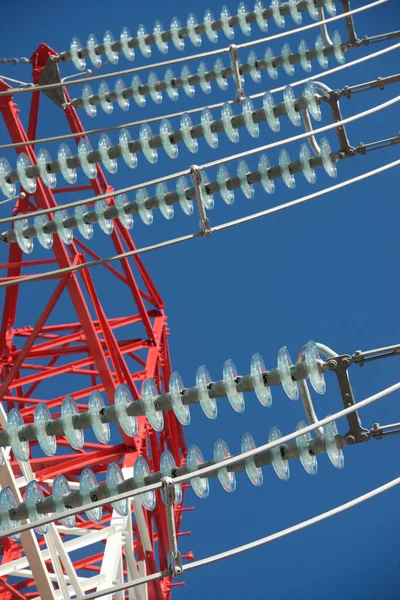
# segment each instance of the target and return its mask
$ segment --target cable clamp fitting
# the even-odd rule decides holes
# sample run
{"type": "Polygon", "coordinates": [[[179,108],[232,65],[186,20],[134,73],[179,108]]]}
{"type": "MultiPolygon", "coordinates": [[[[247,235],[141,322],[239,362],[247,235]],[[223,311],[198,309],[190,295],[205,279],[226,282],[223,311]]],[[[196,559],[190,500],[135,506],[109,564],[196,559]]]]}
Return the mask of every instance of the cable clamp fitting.
{"type": "Polygon", "coordinates": [[[199,222],[201,232],[205,236],[209,236],[211,233],[211,227],[210,222],[206,214],[205,208],[205,204],[203,200],[203,193],[205,193],[204,186],[202,182],[201,169],[196,165],[192,165],[190,168],[190,174],[195,191],[198,208],[199,211],[200,223],[199,222]]]}
{"type": "Polygon", "coordinates": [[[229,53],[235,81],[236,85],[236,102],[241,103],[245,100],[245,94],[244,89],[242,85],[242,82],[239,68],[238,55],[238,50],[237,45],[233,44],[229,46],[229,53]]]}
{"type": "Polygon", "coordinates": [[[169,549],[167,558],[168,562],[168,567],[171,571],[172,577],[176,577],[181,575],[183,571],[182,564],[182,556],[177,546],[177,541],[174,512],[174,503],[176,499],[175,490],[175,485],[171,477],[163,477],[161,480],[161,493],[162,499],[165,505],[166,511],[167,528],[168,534],[169,549]]]}

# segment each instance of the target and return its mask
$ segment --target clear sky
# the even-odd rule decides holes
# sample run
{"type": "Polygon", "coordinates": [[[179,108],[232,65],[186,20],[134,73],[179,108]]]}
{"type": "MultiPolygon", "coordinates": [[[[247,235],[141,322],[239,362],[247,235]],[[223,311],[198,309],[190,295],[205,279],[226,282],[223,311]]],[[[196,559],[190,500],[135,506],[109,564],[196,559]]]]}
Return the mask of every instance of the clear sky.
{"type": "MultiPolygon", "coordinates": [[[[293,358],[310,338],[325,343],[341,354],[399,342],[398,307],[398,169],[311,202],[234,229],[146,255],[143,259],[164,299],[169,320],[172,367],[180,372],[187,387],[194,384],[197,367],[206,363],[213,379],[221,379],[224,360],[233,358],[240,374],[248,373],[252,354],[260,352],[269,368],[275,367],[278,349],[286,344],[293,358]]],[[[184,587],[174,590],[174,598],[290,598],[395,599],[399,575],[398,506],[400,490],[394,490],[352,511],[256,551],[186,575],[184,587]]],[[[237,492],[227,495],[216,480],[210,482],[210,498],[201,501],[188,489],[185,503],[196,508],[183,517],[183,530],[193,534],[178,541],[183,553],[192,550],[198,559],[277,531],[336,506],[397,476],[398,439],[394,437],[347,449],[343,471],[335,470],[326,456],[320,456],[318,475],[309,477],[298,462],[291,463],[291,480],[282,483],[271,468],[264,469],[264,487],[255,489],[244,474],[237,474],[237,492]]],[[[1,56],[29,56],[42,41],[61,52],[75,35],[84,42],[91,31],[100,39],[108,27],[117,37],[124,24],[134,33],[141,22],[150,32],[157,17],[167,28],[174,14],[183,22],[193,5],[175,0],[146,2],[92,0],[61,2],[17,0],[2,8],[1,56]]],[[[192,423],[185,430],[187,444],[198,443],[206,459],[211,458],[215,439],[223,436],[233,453],[239,452],[241,434],[250,430],[258,444],[266,443],[270,427],[277,424],[283,433],[290,433],[303,416],[302,403],[290,401],[281,389],[273,389],[273,407],[264,409],[253,394],[246,394],[246,413],[238,415],[222,400],[217,421],[209,421],[198,406],[192,407],[192,423]]],[[[194,162],[198,164],[279,139],[263,122],[257,141],[241,129],[239,145],[233,145],[221,134],[219,149],[211,151],[203,139],[194,157],[181,144],[174,164],[161,150],[157,166],[151,166],[140,156],[140,168],[133,172],[120,162],[118,175],[108,177],[112,186],[121,187],[187,168],[194,162]]],[[[267,196],[259,185],[252,201],[237,190],[235,204],[228,208],[217,195],[215,210],[208,215],[213,225],[291,200],[334,183],[322,170],[318,170],[316,186],[309,185],[301,174],[296,176],[296,188],[289,191],[279,179],[274,196],[267,196]]],[[[106,126],[231,99],[234,94],[233,80],[224,94],[214,85],[212,94],[206,97],[198,87],[191,101],[182,92],[176,104],[165,97],[160,107],[148,100],[145,110],[132,105],[126,114],[115,105],[111,118],[100,112],[92,121],[82,110],[79,114],[86,128],[106,126]]],[[[398,358],[350,369],[356,399],[360,400],[398,380],[398,358]]],[[[353,146],[397,135],[399,127],[399,110],[398,105],[348,126],[348,135],[353,146]]],[[[360,83],[398,72],[398,51],[322,79],[333,88],[360,83]]],[[[197,217],[185,217],[177,207],[175,219],[169,223],[156,214],[152,228],[136,221],[133,235],[138,247],[197,230],[197,217]]],[[[400,24],[398,3],[393,1],[354,17],[359,38],[395,30],[400,24]]],[[[338,182],[399,158],[396,146],[338,164],[338,182]]],[[[396,84],[384,91],[374,90],[341,102],[345,118],[397,95],[396,84]]],[[[395,395],[364,410],[361,415],[364,426],[399,421],[395,395]]],[[[317,413],[322,417],[342,408],[334,375],[327,374],[327,396],[314,397],[317,413]]],[[[67,132],[67,125],[49,101],[41,115],[39,136],[67,132]]],[[[19,324],[32,323],[41,301],[24,289],[19,324]]],[[[264,71],[259,85],[246,78],[245,91],[250,94],[291,82],[281,68],[277,82],[272,82],[264,71]]],[[[110,315],[128,310],[110,288],[103,300],[110,315]]],[[[1,74],[29,81],[29,67],[1,66],[1,74]]],[[[110,251],[109,241],[99,230],[92,241],[94,249],[104,256],[110,251]]],[[[195,7],[199,21],[207,7],[218,15],[221,5],[216,1],[198,0],[195,7]]],[[[383,47],[379,44],[350,51],[346,56],[347,62],[383,47]]],[[[281,135],[287,138],[303,131],[282,117],[281,135]]],[[[310,47],[318,34],[315,29],[305,35],[310,47]]],[[[302,34],[289,38],[292,49],[298,47],[302,34]]],[[[300,143],[288,146],[291,157],[298,155],[300,143]]],[[[341,21],[329,30],[338,29],[345,40],[345,26],[341,21]]],[[[278,148],[269,153],[271,164],[277,164],[278,148]]],[[[330,123],[329,110],[324,106],[322,124],[330,123]]],[[[275,55],[279,53],[283,40],[271,43],[275,55]]],[[[214,48],[204,36],[200,51],[214,48]]],[[[63,67],[63,76],[75,73],[71,64],[63,67]]],[[[333,150],[337,149],[335,134],[327,133],[333,150]]],[[[247,40],[236,28],[235,39],[239,44],[247,40]]],[[[298,64],[293,80],[306,76],[298,64]]],[[[157,49],[153,49],[153,61],[164,60],[157,49]]],[[[255,47],[259,57],[263,56],[266,44],[255,47]]],[[[346,434],[346,422],[338,422],[339,432],[346,434]]],[[[119,68],[128,68],[131,64],[121,57],[119,68]]],[[[249,167],[256,168],[257,157],[248,158],[249,167]]],[[[218,47],[228,45],[221,32],[218,47]]],[[[254,24],[253,38],[263,35],[254,24]]],[[[277,33],[276,24],[270,23],[270,34],[277,33]]],[[[215,179],[216,169],[209,169],[209,178],[215,179]]],[[[187,42],[187,53],[198,52],[187,42]]],[[[179,55],[172,47],[167,58],[179,55]]],[[[242,50],[239,57],[245,61],[248,51],[242,50]]],[[[136,66],[146,62],[137,54],[136,66]]],[[[334,58],[329,58],[329,67],[337,66],[334,58]]],[[[312,74],[321,71],[314,61],[312,74]]],[[[214,59],[210,57],[205,62],[210,69],[214,59]]],[[[10,214],[6,204],[0,215],[10,214]]],[[[80,95],[80,86],[75,86],[73,94],[80,95]]],[[[111,132],[110,138],[117,144],[117,135],[111,132]]],[[[235,162],[227,166],[234,175],[235,162]]],[[[56,145],[48,146],[54,157],[56,145]]],[[[229,2],[233,14],[237,3],[229,2]]],[[[351,3],[355,8],[365,0],[351,3]]],[[[304,24],[311,21],[304,13],[304,24]]]]}

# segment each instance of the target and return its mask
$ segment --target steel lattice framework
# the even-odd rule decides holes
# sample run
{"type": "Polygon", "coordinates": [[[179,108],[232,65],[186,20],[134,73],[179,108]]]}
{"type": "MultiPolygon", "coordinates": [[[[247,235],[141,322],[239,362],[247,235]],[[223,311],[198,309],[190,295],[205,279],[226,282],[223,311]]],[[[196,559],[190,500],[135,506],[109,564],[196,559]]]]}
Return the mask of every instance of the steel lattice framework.
{"type": "MultiPolygon", "coordinates": [[[[5,412],[16,406],[20,409],[27,423],[32,422],[35,407],[41,399],[41,387],[50,377],[56,391],[58,375],[69,374],[71,382],[71,391],[77,402],[95,390],[104,391],[112,404],[117,383],[126,383],[135,399],[139,398],[141,382],[150,377],[154,377],[160,391],[166,388],[171,372],[167,338],[168,328],[163,302],[140,258],[136,256],[133,261],[126,259],[120,260],[120,269],[114,265],[105,267],[114,278],[115,294],[129,298],[135,309],[131,314],[109,319],[100,301],[106,290],[95,283],[88,270],[82,271],[82,277],[67,274],[54,283],[52,292],[43,302],[43,312],[34,326],[20,325],[17,321],[17,312],[20,308],[19,287],[9,288],[6,293],[0,340],[2,366],[0,396],[3,401],[1,424],[5,427],[5,412]],[[61,297],[68,293],[76,314],[75,322],[47,324],[61,297]]],[[[11,459],[8,470],[1,469],[1,485],[11,485],[18,493],[18,479],[23,476],[28,480],[35,477],[46,489],[58,473],[64,472],[71,481],[77,481],[84,468],[91,467],[95,473],[104,474],[110,462],[117,462],[124,468],[132,467],[135,457],[143,454],[158,471],[161,452],[168,446],[179,465],[185,453],[185,444],[180,425],[172,411],[165,414],[165,428],[158,438],[143,417],[139,418],[139,435],[134,439],[121,432],[123,442],[115,446],[86,443],[84,451],[31,459],[30,467],[11,459]]],[[[90,528],[94,543],[103,540],[106,548],[100,552],[89,553],[73,564],[63,566],[66,571],[89,574],[93,581],[87,584],[91,590],[101,582],[108,586],[114,577],[107,562],[116,551],[124,558],[119,567],[134,576],[136,565],[133,553],[137,554],[143,573],[155,571],[157,564],[166,569],[167,531],[161,501],[152,516],[135,503],[136,523],[131,526],[129,517],[122,524],[108,505],[98,526],[79,518],[76,526],[90,528]]],[[[37,552],[35,534],[25,533],[22,546],[3,538],[3,560],[0,599],[35,597],[31,587],[35,584],[41,598],[50,597],[51,568],[49,558],[37,552]],[[22,555],[23,549],[31,572],[15,585],[7,584],[7,564],[22,555]]],[[[28,129],[23,128],[13,96],[1,97],[0,110],[13,143],[34,139],[36,135],[41,92],[32,95],[28,129]]],[[[53,245],[54,255],[45,263],[67,267],[98,256],[79,240],[67,248],[59,238],[53,245]]],[[[14,214],[57,206],[56,194],[39,182],[35,196],[20,199],[15,206],[14,214]]],[[[25,260],[21,249],[15,244],[10,247],[6,277],[19,276],[26,267],[40,268],[44,261],[25,260]]],[[[42,43],[32,57],[34,83],[39,82],[49,56],[55,55],[54,51],[42,43]]],[[[130,232],[118,225],[111,236],[116,254],[135,248],[130,232]]],[[[170,582],[155,582],[149,586],[149,599],[169,597],[170,582]]],[[[97,177],[90,182],[95,194],[113,191],[100,167],[97,177]]],[[[70,106],[64,111],[71,132],[80,133],[83,127],[74,107],[70,106]]],[[[60,554],[63,534],[53,526],[47,536],[47,547],[55,546],[60,554]]],[[[63,397],[56,396],[45,400],[56,415],[63,397]]],[[[18,152],[25,152],[34,160],[33,146],[21,146],[18,152]]],[[[182,512],[179,506],[175,512],[178,532],[182,512]]],[[[78,579],[76,592],[85,592],[78,579]]],[[[0,80],[0,90],[8,89],[7,84],[0,80]]],[[[64,550],[63,556],[65,563],[71,561],[64,550]]],[[[79,537],[77,542],[68,545],[79,548],[79,537]]]]}
{"type": "MultiPolygon", "coordinates": [[[[336,162],[400,143],[400,135],[352,147],[344,125],[400,101],[399,97],[344,120],[339,100],[364,91],[384,88],[400,81],[400,73],[336,90],[312,77],[292,85],[306,84],[297,97],[290,85],[246,96],[244,74],[258,84],[263,70],[274,80],[279,67],[292,76],[296,62],[309,74],[313,59],[325,70],[330,56],[343,68],[346,53],[367,44],[400,38],[399,31],[360,40],[354,31],[353,14],[370,7],[351,9],[349,0],[341,0],[348,39],[343,43],[337,31],[330,36],[324,18],[324,9],[335,15],[334,0],[272,1],[267,9],[257,0],[253,12],[246,13],[243,3],[233,18],[225,6],[216,21],[207,10],[203,24],[190,14],[185,28],[174,18],[170,30],[162,31],[159,21],[149,36],[139,25],[137,37],[130,37],[125,27],[117,43],[107,31],[100,45],[91,33],[86,48],[74,37],[69,51],[59,54],[42,43],[28,60],[33,67],[33,89],[13,88],[0,77],[0,111],[11,141],[0,149],[14,147],[24,159],[13,171],[6,159],[0,158],[0,187],[8,201],[15,200],[12,218],[0,219],[1,223],[13,221],[13,228],[0,235],[10,249],[0,288],[6,287],[0,335],[0,541],[3,558],[0,567],[0,600],[105,597],[109,600],[169,600],[174,577],[220,558],[216,556],[182,565],[182,558],[193,561],[193,553],[181,556],[178,546],[184,503],[188,480],[199,498],[208,496],[208,477],[218,477],[226,492],[235,488],[235,471],[246,471],[253,485],[259,485],[261,467],[271,465],[280,479],[289,478],[288,460],[299,459],[308,474],[316,468],[316,456],[326,452],[335,468],[343,468],[343,448],[399,433],[399,423],[363,428],[348,375],[348,367],[399,354],[399,345],[341,356],[323,344],[311,341],[301,349],[293,365],[286,347],[279,349],[277,368],[267,370],[259,353],[252,356],[250,375],[239,375],[231,359],[224,364],[222,381],[212,381],[205,366],[198,368],[194,387],[185,388],[177,372],[172,375],[168,346],[168,327],[164,304],[143,263],[123,219],[137,213],[148,226],[145,213],[157,208],[167,220],[178,203],[187,216],[197,208],[201,229],[186,238],[208,235],[227,225],[212,227],[206,211],[214,207],[213,195],[219,193],[226,204],[233,204],[234,191],[240,188],[247,198],[252,198],[254,184],[261,184],[268,195],[274,193],[275,181],[281,178],[289,189],[294,187],[294,176],[302,171],[308,183],[314,183],[317,167],[336,178],[336,162]],[[282,28],[289,14],[298,26],[306,10],[312,17],[321,32],[311,50],[303,39],[295,53],[286,43],[277,57],[269,47],[260,61],[252,50],[244,63],[239,58],[239,47],[233,44],[214,53],[227,52],[230,64],[226,69],[219,58],[208,71],[202,62],[195,76],[185,64],[177,78],[168,70],[160,81],[152,71],[144,85],[134,76],[129,88],[119,79],[112,93],[103,81],[96,95],[85,83],[81,97],[70,98],[67,86],[87,80],[61,81],[59,65],[71,60],[79,71],[85,71],[88,57],[98,69],[104,53],[113,65],[122,53],[129,61],[137,48],[149,59],[153,44],[164,54],[169,42],[182,51],[185,37],[198,47],[201,34],[212,40],[221,29],[230,40],[235,26],[248,36],[255,21],[264,32],[268,18],[282,28]],[[194,153],[202,137],[212,149],[218,147],[218,133],[225,132],[232,143],[242,127],[257,138],[259,124],[266,120],[272,132],[280,132],[279,118],[288,118],[294,127],[303,123],[306,132],[283,141],[304,140],[297,161],[282,149],[276,166],[263,154],[252,172],[241,159],[235,176],[231,177],[223,163],[263,149],[248,151],[145,183],[157,186],[153,197],[141,183],[119,191],[109,185],[102,169],[119,158],[136,168],[138,152],[154,165],[159,147],[175,159],[179,143],[194,153]],[[244,412],[243,392],[254,392],[263,406],[272,405],[270,387],[281,385],[291,400],[301,398],[310,430],[302,420],[285,442],[277,426],[271,429],[267,444],[259,450],[250,434],[243,434],[240,455],[233,458],[222,438],[215,443],[213,459],[206,462],[197,446],[186,447],[181,424],[190,422],[189,404],[200,404],[207,417],[216,418],[216,399],[227,397],[235,412],[244,412]],[[221,108],[221,119],[214,119],[208,106],[187,112],[201,112],[201,122],[195,125],[186,111],[169,117],[181,116],[180,127],[174,130],[166,117],[160,117],[159,134],[154,136],[146,119],[125,125],[141,125],[139,139],[133,140],[127,129],[121,130],[117,146],[103,132],[124,127],[119,126],[85,132],[76,109],[95,115],[99,104],[107,115],[116,101],[125,111],[131,99],[144,107],[146,94],[157,103],[162,92],[174,100],[180,87],[191,98],[197,85],[208,94],[214,81],[224,90],[230,77],[235,83],[236,99],[210,107],[221,108]],[[78,154],[68,152],[52,161],[46,149],[36,150],[40,105],[50,101],[64,112],[70,134],[39,140],[50,141],[73,138],[78,154]],[[336,373],[340,394],[350,429],[340,436],[332,419],[318,420],[306,379],[317,393],[325,394],[324,372],[336,373]],[[97,440],[93,414],[100,425],[118,422],[119,432],[100,444],[92,438],[73,451],[62,410],[69,396],[77,409],[69,424],[75,431],[93,428],[97,440]],[[34,324],[25,323],[23,286],[33,269],[32,280],[46,280],[39,284],[41,311],[34,324]],[[81,227],[95,223],[110,235],[113,256],[104,258],[87,243],[81,227]],[[137,435],[128,435],[115,396],[122,385],[129,390],[124,416],[138,421],[137,435]],[[24,127],[19,112],[18,93],[31,92],[28,125],[24,127]],[[37,237],[49,258],[31,259],[25,245],[37,237]],[[93,197],[66,205],[57,201],[65,192],[90,192],[93,197]],[[314,128],[310,117],[319,122],[323,103],[328,104],[333,124],[314,128]],[[79,186],[64,174],[82,167],[90,182],[79,186]],[[325,137],[318,143],[316,135],[332,129],[340,145],[334,153],[325,137]],[[98,151],[79,143],[93,133],[103,133],[98,151]],[[57,501],[54,484],[62,473],[67,479],[68,488],[57,501]],[[96,475],[86,496],[80,486],[86,468],[96,475]],[[48,177],[61,171],[69,187],[50,186],[48,177]],[[121,480],[112,486],[107,478],[112,464],[121,469],[121,480]],[[133,473],[143,456],[150,468],[139,481],[133,473]],[[89,406],[94,393],[103,393],[111,406],[89,406]],[[45,452],[43,441],[58,436],[58,452],[45,452]],[[204,169],[220,165],[215,181],[209,179],[204,169]],[[77,226],[85,241],[64,237],[77,226]],[[129,513],[116,510],[117,500],[128,500],[129,513]],[[156,388],[147,404],[145,387],[154,380],[156,388]],[[16,449],[25,442],[31,454],[22,459],[16,449]],[[32,483],[41,490],[31,501],[26,491],[32,483]],[[63,313],[67,304],[75,316],[71,322],[64,322],[63,313]],[[110,285],[117,301],[116,312],[109,309],[110,285]],[[68,216],[65,208],[81,208],[81,218],[68,216]],[[98,260],[102,266],[99,278],[88,269],[98,260]],[[43,426],[36,409],[51,410],[43,426]],[[9,415],[21,411],[17,433],[9,415]],[[173,455],[166,473],[162,463],[167,450],[173,455]],[[170,193],[164,181],[176,178],[176,191],[170,193]],[[150,507],[143,498],[155,491],[157,501],[150,507]],[[90,519],[91,513],[103,505],[102,517],[90,519]],[[283,91],[283,102],[275,102],[271,93],[283,91]],[[124,192],[137,191],[135,200],[128,201],[124,192]],[[262,98],[262,108],[253,106],[252,99],[262,98]],[[153,424],[161,413],[165,427],[153,424]],[[21,535],[21,544],[13,540],[13,530],[21,535]],[[12,489],[12,502],[6,504],[8,487],[12,489]],[[26,190],[15,197],[16,183],[26,190]],[[241,115],[232,111],[234,103],[242,109],[241,115]],[[48,246],[42,242],[45,233],[51,238],[48,246]],[[98,174],[90,179],[89,166],[98,174]],[[33,226],[21,215],[33,217],[33,226]],[[103,222],[113,223],[107,232],[103,222]],[[183,175],[191,176],[191,187],[183,175]],[[229,468],[217,465],[229,461],[229,468]]],[[[364,406],[399,387],[398,383],[360,404],[364,406]]],[[[376,174],[398,165],[397,161],[376,170],[376,174]]],[[[268,150],[284,142],[278,141],[263,147],[268,150]]],[[[225,558],[244,548],[225,552],[225,558]]],[[[266,538],[248,546],[273,541],[266,538]]],[[[339,183],[338,189],[355,181],[339,183]]]]}

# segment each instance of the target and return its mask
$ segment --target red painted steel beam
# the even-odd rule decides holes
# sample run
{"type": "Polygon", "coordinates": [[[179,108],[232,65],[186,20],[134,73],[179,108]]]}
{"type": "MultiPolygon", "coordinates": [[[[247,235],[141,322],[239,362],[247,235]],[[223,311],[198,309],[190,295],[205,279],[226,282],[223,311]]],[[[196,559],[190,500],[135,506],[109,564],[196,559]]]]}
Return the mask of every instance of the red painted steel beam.
{"type": "MultiPolygon", "coordinates": [[[[82,292],[79,287],[76,275],[72,275],[68,282],[68,288],[80,321],[91,349],[92,354],[101,372],[108,390],[113,390],[114,385],[104,352],[91,322],[91,317],[82,292]]],[[[0,109],[9,132],[11,140],[15,143],[29,141],[19,119],[17,111],[10,97],[3,97],[9,101],[0,104],[0,109]]],[[[35,199],[39,208],[50,208],[56,206],[55,198],[38,178],[35,199]]],[[[61,239],[56,234],[53,246],[60,267],[69,267],[73,264],[61,239]]],[[[16,149],[18,153],[25,150],[34,164],[36,160],[31,146],[22,146],[16,149]]],[[[20,262],[22,254],[17,244],[11,244],[10,254],[15,253],[15,247],[20,251],[16,262],[20,262]]],[[[15,299],[6,298],[6,313],[11,301],[17,303],[17,294],[18,286],[15,286],[15,299]]],[[[70,249],[72,256],[76,257],[76,251],[71,244],[70,249]]],[[[15,316],[14,308],[12,322],[8,321],[8,327],[14,324],[15,316]]],[[[0,90],[5,89],[2,81],[0,79],[0,90]]],[[[10,255],[10,265],[14,259],[10,255]]],[[[7,287],[7,292],[12,289],[7,287]]]]}
{"type": "Polygon", "coordinates": [[[0,387],[0,400],[3,398],[4,394],[10,386],[13,379],[16,375],[20,367],[34,343],[38,333],[50,315],[64,290],[69,279],[69,275],[65,276],[57,286],[44,310],[32,331],[30,336],[25,343],[23,348],[18,355],[18,356],[0,387]]]}
{"type": "MultiPolygon", "coordinates": [[[[0,392],[8,406],[18,404],[27,422],[32,422],[35,405],[41,401],[34,392],[41,384],[58,376],[77,374],[80,378],[70,378],[72,388],[79,381],[79,389],[71,393],[76,400],[87,398],[94,389],[105,391],[112,403],[116,384],[126,381],[135,399],[141,396],[135,382],[154,377],[160,391],[167,389],[171,369],[167,341],[168,331],[163,302],[140,257],[136,255],[133,260],[121,259],[118,267],[107,265],[106,270],[134,301],[137,314],[108,318],[103,308],[99,286],[95,285],[90,272],[86,270],[56,282],[55,290],[47,302],[44,313],[33,327],[16,327],[19,285],[8,288],[0,336],[0,360],[3,368],[0,392]],[[74,323],[46,325],[46,320],[60,300],[58,292],[64,284],[78,315],[74,323]],[[146,339],[136,338],[120,339],[116,338],[117,329],[139,323],[144,326],[146,339]],[[135,355],[140,350],[147,350],[146,359],[135,355]],[[89,378],[90,386],[81,384],[83,374],[89,378]],[[126,361],[133,361],[134,373],[126,361]]],[[[165,414],[165,430],[158,436],[149,426],[145,417],[139,417],[139,434],[134,440],[122,435],[124,442],[116,446],[87,443],[81,452],[43,457],[36,443],[32,466],[46,493],[50,491],[44,480],[51,479],[62,470],[73,481],[78,481],[81,471],[88,466],[98,473],[99,482],[104,481],[107,467],[112,461],[131,467],[138,453],[144,455],[155,470],[159,468],[161,452],[169,446],[179,465],[186,451],[181,427],[171,411],[165,414]]],[[[25,142],[35,134],[39,116],[39,94],[32,97],[28,136],[24,130],[11,96],[0,99],[0,110],[13,142],[25,142]]],[[[158,498],[157,510],[153,513],[145,512],[151,538],[157,549],[160,564],[164,566],[167,548],[167,528],[162,501],[158,498]]],[[[97,254],[80,240],[66,248],[56,233],[54,239],[52,263],[56,262],[62,267],[84,261],[85,254],[97,259],[97,254]]],[[[33,200],[38,208],[56,207],[55,193],[67,191],[59,188],[52,193],[38,178],[36,195],[16,204],[16,212],[34,209],[33,200]]],[[[7,277],[18,277],[25,266],[33,268],[48,263],[34,260],[25,261],[17,244],[10,244],[9,262],[2,266],[7,269],[7,277]]],[[[116,253],[135,249],[130,233],[117,222],[111,237],[116,253]]],[[[39,81],[48,57],[56,53],[42,43],[32,57],[34,82],[39,81]]],[[[149,584],[149,600],[166,600],[170,594],[169,581],[149,584]]],[[[64,112],[72,132],[84,135],[82,125],[74,107],[69,107],[64,112]]],[[[144,554],[139,540],[135,538],[135,551],[145,559],[148,574],[158,570],[154,552],[144,554]]],[[[99,166],[97,176],[90,184],[96,194],[112,190],[99,166]]],[[[111,507],[106,507],[101,524],[88,523],[78,516],[77,523],[80,527],[100,528],[110,523],[111,507]]],[[[59,414],[62,400],[66,394],[45,400],[55,416],[59,414]]],[[[96,572],[101,555],[85,557],[85,569],[96,572]]],[[[34,581],[20,581],[17,588],[25,599],[32,595],[29,587],[34,581]]],[[[35,164],[34,147],[24,145],[17,152],[25,152],[35,164]]],[[[59,445],[64,449],[67,444],[65,438],[58,438],[59,445]]],[[[179,530],[181,511],[176,513],[176,523],[179,530]]],[[[19,466],[13,461],[12,467],[18,474],[19,466]]],[[[83,563],[76,561],[75,566],[83,567],[83,563]]],[[[7,85],[0,81],[0,89],[7,85]]],[[[79,404],[80,411],[86,404],[79,404]]],[[[90,186],[78,186],[87,190],[90,186]]],[[[133,525],[134,536],[137,528],[133,525]]]]}
{"type": "MultiPolygon", "coordinates": [[[[13,263],[13,267],[19,267],[23,268],[28,267],[44,265],[51,265],[58,262],[55,258],[50,258],[52,259],[47,259],[26,261],[22,261],[19,263],[13,263]]],[[[9,265],[9,263],[4,263],[6,264],[0,264],[0,269],[7,269],[9,265]]]]}

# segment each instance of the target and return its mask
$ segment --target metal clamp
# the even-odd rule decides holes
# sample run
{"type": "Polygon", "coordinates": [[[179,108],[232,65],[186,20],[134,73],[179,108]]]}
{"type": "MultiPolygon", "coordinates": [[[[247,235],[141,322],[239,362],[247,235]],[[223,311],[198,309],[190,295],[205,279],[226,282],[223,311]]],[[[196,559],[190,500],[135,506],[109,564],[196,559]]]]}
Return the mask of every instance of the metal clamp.
{"type": "MultiPolygon", "coordinates": [[[[348,355],[339,355],[328,347],[323,344],[317,343],[317,347],[320,353],[327,358],[327,362],[319,364],[322,372],[327,369],[332,371],[336,374],[343,405],[346,408],[354,405],[355,401],[349,378],[348,371],[349,366],[356,361],[348,355]]],[[[350,428],[344,437],[347,444],[353,444],[368,441],[371,436],[371,432],[363,427],[357,411],[346,416],[350,428]]],[[[297,380],[307,419],[311,423],[318,422],[318,418],[315,412],[311,396],[308,387],[306,379],[297,380]]],[[[303,347],[298,354],[296,364],[304,363],[305,359],[305,347],[303,347]]],[[[317,428],[316,433],[323,438],[323,432],[322,428],[317,428]]],[[[378,437],[379,433],[378,431],[374,437],[378,437]]]]}
{"type": "Polygon", "coordinates": [[[201,169],[196,165],[192,165],[190,168],[190,174],[195,191],[198,208],[199,212],[200,222],[200,229],[204,236],[208,236],[211,235],[211,227],[210,222],[206,214],[205,208],[202,196],[202,184],[201,169]]]}
{"type": "Polygon", "coordinates": [[[182,574],[183,570],[182,565],[182,556],[177,546],[177,540],[175,522],[174,511],[173,507],[176,498],[175,493],[175,485],[173,479],[170,477],[163,477],[161,480],[161,493],[162,499],[165,505],[166,511],[167,528],[168,534],[169,549],[167,558],[168,562],[168,567],[171,571],[172,577],[176,577],[182,574]]]}
{"type": "MultiPolygon", "coordinates": [[[[360,45],[361,41],[358,38],[356,33],[354,24],[353,15],[347,15],[345,18],[345,23],[347,31],[348,36],[348,40],[350,44],[360,45]]],[[[351,9],[350,0],[341,0],[343,7],[343,12],[348,13],[351,9]]]]}
{"type": "MultiPolygon", "coordinates": [[[[334,123],[343,120],[343,118],[339,102],[341,94],[340,90],[332,90],[330,87],[323,83],[318,81],[314,81],[314,87],[322,91],[322,96],[320,97],[320,101],[327,102],[330,108],[334,123]]],[[[338,153],[342,159],[345,156],[351,156],[355,154],[355,149],[351,146],[344,126],[338,126],[335,130],[340,146],[338,153]]],[[[311,133],[308,140],[311,147],[316,154],[320,154],[320,147],[313,133],[313,128],[307,106],[301,110],[306,131],[311,133]]],[[[305,92],[303,92],[303,97],[305,97],[305,92]]]]}
{"type": "Polygon", "coordinates": [[[241,82],[241,77],[239,68],[238,51],[237,45],[233,44],[229,46],[229,53],[233,72],[236,85],[236,101],[241,104],[245,98],[245,94],[244,89],[241,82]]]}

